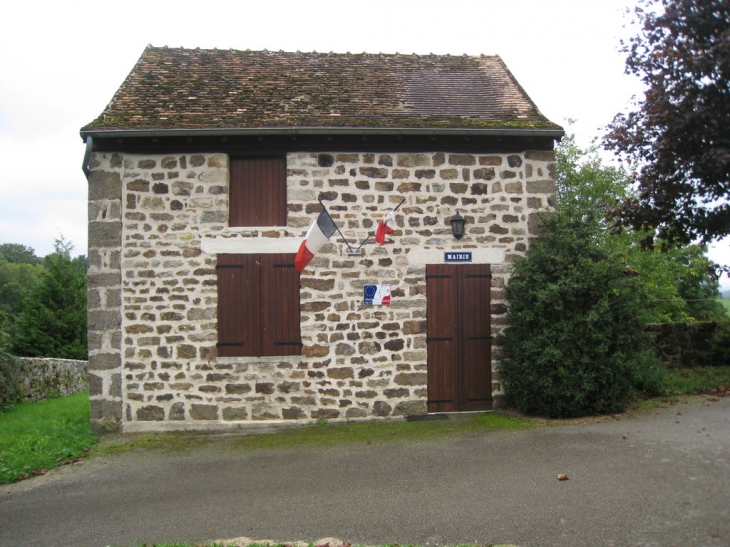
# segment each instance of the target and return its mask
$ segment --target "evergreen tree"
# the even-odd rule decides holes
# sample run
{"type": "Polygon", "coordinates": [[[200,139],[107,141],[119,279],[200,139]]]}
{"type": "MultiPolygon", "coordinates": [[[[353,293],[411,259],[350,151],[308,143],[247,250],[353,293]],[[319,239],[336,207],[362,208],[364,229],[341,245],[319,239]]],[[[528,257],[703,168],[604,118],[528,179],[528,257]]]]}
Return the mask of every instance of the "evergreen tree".
{"type": "Polygon", "coordinates": [[[25,302],[27,298],[39,282],[41,274],[44,270],[41,259],[36,256],[31,248],[14,244],[2,244],[0,248],[0,351],[4,348],[7,342],[7,333],[13,321],[21,314],[25,302]]]}
{"type": "Polygon", "coordinates": [[[37,286],[25,301],[24,310],[13,324],[10,331],[9,353],[21,356],[40,356],[73,359],[87,359],[87,333],[86,312],[87,308],[85,258],[72,259],[70,255],[73,245],[62,237],[55,241],[55,252],[45,258],[45,270],[37,286]]]}

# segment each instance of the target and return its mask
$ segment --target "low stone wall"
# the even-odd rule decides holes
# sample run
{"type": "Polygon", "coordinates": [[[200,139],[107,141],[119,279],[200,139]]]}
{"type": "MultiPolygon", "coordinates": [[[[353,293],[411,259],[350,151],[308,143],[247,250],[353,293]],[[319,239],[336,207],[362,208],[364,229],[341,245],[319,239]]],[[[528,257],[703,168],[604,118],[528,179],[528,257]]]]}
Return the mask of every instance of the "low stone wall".
{"type": "Polygon", "coordinates": [[[22,381],[22,391],[26,400],[31,401],[41,400],[51,395],[69,395],[79,392],[88,390],[89,386],[88,365],[87,361],[46,358],[30,358],[16,357],[19,364],[20,374],[22,381]]]}
{"type": "Polygon", "coordinates": [[[721,346],[727,344],[726,335],[718,322],[697,322],[695,323],[666,323],[649,325],[647,329],[653,336],[653,346],[657,355],[668,368],[688,368],[704,366],[720,366],[727,365],[726,353],[721,346]]]}

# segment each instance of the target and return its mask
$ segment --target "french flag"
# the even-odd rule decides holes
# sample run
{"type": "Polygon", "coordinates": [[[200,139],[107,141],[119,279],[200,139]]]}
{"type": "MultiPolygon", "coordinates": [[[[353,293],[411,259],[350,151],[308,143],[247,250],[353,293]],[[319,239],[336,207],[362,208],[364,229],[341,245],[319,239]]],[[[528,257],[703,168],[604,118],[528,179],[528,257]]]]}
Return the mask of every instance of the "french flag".
{"type": "Polygon", "coordinates": [[[385,244],[385,236],[392,233],[395,229],[396,225],[394,217],[395,210],[388,213],[378,224],[375,237],[375,241],[381,246],[385,244]]]}
{"type": "Polygon", "coordinates": [[[336,225],[326,209],[324,207],[318,216],[309,228],[295,258],[295,266],[299,272],[302,272],[314,256],[319,250],[330,238],[337,230],[336,225]]]}

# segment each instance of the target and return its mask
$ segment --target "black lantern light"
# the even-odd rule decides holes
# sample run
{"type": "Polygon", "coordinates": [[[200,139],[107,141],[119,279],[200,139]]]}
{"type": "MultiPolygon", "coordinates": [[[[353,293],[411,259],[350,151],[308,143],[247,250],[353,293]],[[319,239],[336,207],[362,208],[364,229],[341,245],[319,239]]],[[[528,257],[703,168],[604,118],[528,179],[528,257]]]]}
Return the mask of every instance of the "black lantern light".
{"type": "Polygon", "coordinates": [[[458,212],[452,217],[450,221],[452,226],[452,231],[454,236],[457,240],[462,238],[464,234],[465,226],[465,219],[458,212]]]}

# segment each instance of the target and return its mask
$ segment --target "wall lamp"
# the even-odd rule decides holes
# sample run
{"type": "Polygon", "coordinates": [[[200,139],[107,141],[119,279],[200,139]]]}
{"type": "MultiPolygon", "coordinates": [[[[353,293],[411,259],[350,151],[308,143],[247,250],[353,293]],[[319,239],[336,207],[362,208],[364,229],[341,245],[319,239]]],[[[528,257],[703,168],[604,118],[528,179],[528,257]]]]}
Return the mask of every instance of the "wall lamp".
{"type": "Polygon", "coordinates": [[[450,220],[452,227],[452,232],[454,236],[457,240],[462,238],[464,234],[465,228],[465,219],[457,211],[455,215],[450,220]]]}

